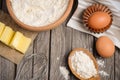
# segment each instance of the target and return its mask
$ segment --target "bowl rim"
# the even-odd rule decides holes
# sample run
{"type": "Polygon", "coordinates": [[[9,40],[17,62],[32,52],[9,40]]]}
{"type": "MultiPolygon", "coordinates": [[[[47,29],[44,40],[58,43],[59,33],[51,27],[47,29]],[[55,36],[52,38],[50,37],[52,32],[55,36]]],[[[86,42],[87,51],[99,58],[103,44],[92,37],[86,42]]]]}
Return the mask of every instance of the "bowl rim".
{"type": "Polygon", "coordinates": [[[54,22],[50,24],[45,26],[35,27],[25,24],[18,19],[15,15],[12,9],[11,3],[10,0],[6,0],[6,3],[8,11],[13,20],[21,27],[28,30],[33,31],[43,31],[52,29],[56,27],[65,21],[69,15],[72,9],[73,4],[73,0],[69,0],[69,2],[66,10],[60,18],[54,22]]]}

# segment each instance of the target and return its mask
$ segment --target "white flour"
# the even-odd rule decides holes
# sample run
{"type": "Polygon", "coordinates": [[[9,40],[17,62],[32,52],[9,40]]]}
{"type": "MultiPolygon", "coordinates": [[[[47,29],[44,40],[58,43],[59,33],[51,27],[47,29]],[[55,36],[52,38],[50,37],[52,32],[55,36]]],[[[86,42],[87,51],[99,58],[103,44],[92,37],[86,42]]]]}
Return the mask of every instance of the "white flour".
{"type": "Polygon", "coordinates": [[[80,77],[87,79],[92,77],[95,76],[96,76],[97,72],[97,71],[93,62],[93,59],[92,61],[88,55],[87,55],[82,51],[76,51],[76,53],[72,56],[71,57],[71,61],[72,67],[77,73],[78,75],[79,73],[80,77]]]}
{"type": "Polygon", "coordinates": [[[105,68],[105,64],[104,60],[100,59],[96,59],[98,64],[99,68],[101,68],[103,69],[99,69],[98,73],[103,77],[109,77],[109,74],[107,72],[103,70],[105,68]]]}
{"type": "Polygon", "coordinates": [[[55,22],[57,20],[63,15],[67,8],[69,1],[70,0],[11,0],[13,11],[16,16],[19,20],[25,24],[32,26],[36,26],[35,27],[48,25],[55,22]]]}
{"type": "Polygon", "coordinates": [[[102,77],[106,77],[110,75],[109,74],[103,70],[100,70],[99,73],[102,77]]]}
{"type": "Polygon", "coordinates": [[[102,59],[96,59],[99,67],[105,68],[103,67],[105,67],[104,62],[102,59]]]}
{"type": "Polygon", "coordinates": [[[65,80],[68,80],[69,76],[69,71],[65,68],[67,67],[61,66],[59,68],[62,75],[64,76],[65,80]]]}

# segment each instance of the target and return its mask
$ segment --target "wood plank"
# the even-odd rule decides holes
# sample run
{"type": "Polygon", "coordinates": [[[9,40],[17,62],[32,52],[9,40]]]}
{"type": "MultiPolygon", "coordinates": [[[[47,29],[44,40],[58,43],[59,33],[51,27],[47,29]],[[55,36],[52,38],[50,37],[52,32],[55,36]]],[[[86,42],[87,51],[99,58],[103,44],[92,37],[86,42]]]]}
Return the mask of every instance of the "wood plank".
{"type": "Polygon", "coordinates": [[[95,48],[95,45],[96,39],[95,37],[94,48],[94,54],[95,52],[94,56],[98,59],[104,61],[104,67],[99,66],[99,71],[103,71],[109,75],[103,75],[103,74],[99,77],[101,77],[101,80],[114,80],[114,75],[115,77],[114,72],[115,74],[114,70],[115,66],[114,68],[114,56],[113,56],[110,58],[103,58],[99,56],[95,48]]]}
{"type": "MultiPolygon", "coordinates": [[[[72,29],[66,27],[65,24],[65,23],[63,24],[59,27],[53,30],[52,29],[51,38],[51,52],[50,56],[51,54],[50,59],[50,75],[49,80],[66,80],[62,74],[61,74],[60,70],[60,66],[64,67],[68,69],[67,59],[68,55],[71,50],[71,44],[72,40],[71,42],[72,34],[72,29]]],[[[70,79],[70,75],[69,74],[68,79],[70,79]]]]}
{"type": "Polygon", "coordinates": [[[35,38],[34,49],[34,53],[35,57],[34,55],[33,71],[33,79],[31,80],[48,80],[48,76],[49,66],[49,50],[50,36],[50,31],[43,31],[45,32],[40,32],[36,39],[35,38]]]}
{"type": "MultiPolygon", "coordinates": [[[[87,49],[92,53],[93,53],[93,49],[94,37],[90,35],[83,33],[80,32],[76,30],[73,30],[72,44],[72,49],[77,48],[83,48],[87,49]]],[[[71,75],[71,80],[78,80],[72,73],[71,75]]]]}
{"type": "Polygon", "coordinates": [[[29,54],[26,54],[26,55],[22,61],[18,66],[17,69],[17,73],[16,80],[37,80],[35,79],[40,80],[48,80],[48,72],[49,56],[49,44],[50,32],[48,31],[46,32],[41,32],[37,37],[34,43],[34,47],[33,45],[30,50],[27,50],[30,52],[26,52],[29,54]],[[45,62],[45,66],[44,64],[45,62]]]}
{"type": "Polygon", "coordinates": [[[14,64],[10,61],[9,61],[4,58],[0,56],[0,80],[14,80],[15,76],[15,66],[16,68],[15,64],[14,64]]]}
{"type": "Polygon", "coordinates": [[[26,55],[25,55],[20,64],[17,65],[16,77],[15,80],[28,80],[32,79],[33,75],[33,58],[34,60],[33,56],[34,58],[33,51],[34,53],[33,48],[33,44],[35,43],[32,43],[30,47],[30,51],[29,49],[26,55]]]}
{"type": "Polygon", "coordinates": [[[94,41],[94,37],[90,35],[80,32],[76,30],[73,30],[73,34],[72,43],[72,49],[77,48],[85,48],[92,52],[93,51],[93,47],[94,43],[93,45],[94,41]]]}
{"type": "Polygon", "coordinates": [[[120,49],[116,48],[115,59],[115,79],[113,80],[120,80],[120,49]]]}
{"type": "MultiPolygon", "coordinates": [[[[14,80],[15,76],[15,66],[16,68],[15,64],[10,61],[9,61],[4,58],[0,56],[0,80],[14,80]]],[[[0,9],[2,9],[2,0],[0,0],[0,9]]],[[[4,5],[4,4],[3,3],[3,5],[4,5]]],[[[1,48],[0,50],[1,51],[1,48]]],[[[1,53],[2,52],[0,52],[0,53],[1,53]]]]}

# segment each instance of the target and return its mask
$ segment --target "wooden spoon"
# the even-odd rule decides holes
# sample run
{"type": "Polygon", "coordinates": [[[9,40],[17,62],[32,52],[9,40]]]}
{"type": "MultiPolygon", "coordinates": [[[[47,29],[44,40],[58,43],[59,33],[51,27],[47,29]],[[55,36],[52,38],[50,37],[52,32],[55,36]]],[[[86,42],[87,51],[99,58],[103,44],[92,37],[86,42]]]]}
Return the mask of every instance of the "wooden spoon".
{"type": "Polygon", "coordinates": [[[68,63],[69,67],[72,72],[78,79],[83,80],[100,80],[100,77],[98,73],[98,65],[96,61],[96,60],[92,54],[93,53],[91,53],[87,50],[83,48],[77,48],[73,50],[69,55],[68,59],[68,63]],[[92,77],[88,79],[85,79],[79,76],[79,74],[77,74],[77,73],[72,67],[71,61],[71,57],[75,54],[76,51],[82,51],[92,59],[94,63],[95,67],[97,71],[97,75],[92,77]]]}

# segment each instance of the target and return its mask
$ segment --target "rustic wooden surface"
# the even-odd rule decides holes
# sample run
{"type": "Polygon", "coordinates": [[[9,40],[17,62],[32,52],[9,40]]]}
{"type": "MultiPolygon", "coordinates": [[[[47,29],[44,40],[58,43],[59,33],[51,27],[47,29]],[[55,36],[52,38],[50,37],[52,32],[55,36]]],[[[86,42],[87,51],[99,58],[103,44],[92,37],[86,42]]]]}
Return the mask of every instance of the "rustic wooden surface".
{"type": "MultiPolygon", "coordinates": [[[[23,29],[18,26],[12,19],[8,14],[0,10],[0,21],[4,23],[6,25],[10,27],[15,31],[19,31],[25,35],[27,37],[31,38],[32,41],[30,42],[32,43],[38,34],[38,32],[34,32],[23,29]]],[[[12,49],[9,47],[2,43],[0,43],[0,49],[1,49],[0,53],[1,51],[0,55],[8,59],[14,63],[17,64],[19,64],[22,59],[23,59],[24,55],[25,54],[22,54],[18,51],[14,49],[12,49]]],[[[29,48],[28,51],[30,50],[29,48]]],[[[28,53],[27,51],[26,54],[28,53]]]]}
{"type": "MultiPolygon", "coordinates": [[[[57,28],[53,30],[49,31],[40,32],[38,36],[36,38],[33,43],[33,46],[31,46],[29,51],[25,56],[21,63],[17,65],[16,65],[8,60],[0,56],[0,80],[65,80],[63,76],[61,74],[59,68],[60,66],[64,66],[65,67],[69,70],[67,62],[67,58],[70,51],[74,48],[78,48],[80,47],[85,48],[91,51],[96,58],[99,58],[99,56],[96,51],[95,48],[95,46],[96,38],[90,35],[82,33],[73,29],[66,27],[66,22],[68,21],[66,21],[57,28]]],[[[100,70],[105,70],[108,74],[109,72],[109,76],[105,77],[101,76],[101,80],[120,80],[120,62],[119,64],[120,58],[120,49],[116,48],[116,50],[115,54],[112,58],[106,59],[101,59],[105,61],[105,68],[100,68],[100,70]]],[[[0,0],[0,9],[7,13],[8,13],[5,2],[5,0],[0,0]]],[[[69,76],[69,80],[79,80],[70,72],[69,76]]],[[[76,6],[76,1],[75,4],[76,6]]]]}

